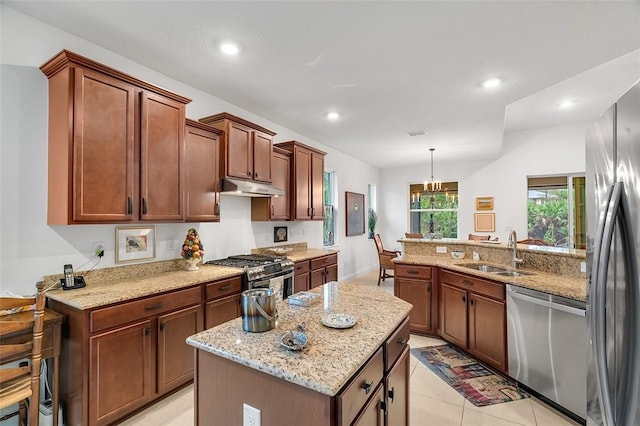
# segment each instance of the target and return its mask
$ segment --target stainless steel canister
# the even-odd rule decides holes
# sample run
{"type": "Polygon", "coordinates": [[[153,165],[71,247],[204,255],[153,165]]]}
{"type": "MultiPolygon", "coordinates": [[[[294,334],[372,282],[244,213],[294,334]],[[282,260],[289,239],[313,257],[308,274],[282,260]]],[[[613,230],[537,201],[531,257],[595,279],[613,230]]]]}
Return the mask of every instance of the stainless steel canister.
{"type": "Polygon", "coordinates": [[[254,289],[247,290],[242,293],[242,322],[243,330],[250,332],[262,332],[270,330],[275,327],[277,318],[276,299],[276,295],[273,289],[269,288],[254,289]]]}

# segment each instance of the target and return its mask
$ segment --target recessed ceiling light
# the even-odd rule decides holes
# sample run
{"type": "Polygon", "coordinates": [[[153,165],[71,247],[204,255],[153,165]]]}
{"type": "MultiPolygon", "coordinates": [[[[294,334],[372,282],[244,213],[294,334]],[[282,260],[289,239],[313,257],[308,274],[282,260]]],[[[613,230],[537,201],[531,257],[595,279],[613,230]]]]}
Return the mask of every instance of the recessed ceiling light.
{"type": "Polygon", "coordinates": [[[237,44],[230,42],[225,42],[220,45],[220,50],[224,53],[228,55],[237,55],[239,52],[239,48],[237,44]]]}
{"type": "Polygon", "coordinates": [[[481,84],[485,88],[494,88],[499,86],[503,83],[502,79],[498,78],[491,78],[486,80],[481,84]]]}
{"type": "Polygon", "coordinates": [[[567,109],[572,107],[576,104],[575,103],[573,100],[568,99],[561,101],[561,103],[557,106],[562,109],[567,109]]]}
{"type": "Polygon", "coordinates": [[[337,120],[340,118],[340,114],[337,112],[333,111],[327,113],[326,116],[327,119],[333,121],[337,120]]]}

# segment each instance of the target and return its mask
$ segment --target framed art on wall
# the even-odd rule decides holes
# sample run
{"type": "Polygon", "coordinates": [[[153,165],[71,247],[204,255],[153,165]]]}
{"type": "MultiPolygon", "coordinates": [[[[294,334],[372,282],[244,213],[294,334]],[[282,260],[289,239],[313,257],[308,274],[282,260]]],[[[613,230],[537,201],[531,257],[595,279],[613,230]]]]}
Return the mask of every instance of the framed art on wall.
{"type": "Polygon", "coordinates": [[[282,226],[284,227],[274,227],[274,242],[286,242],[288,238],[288,230],[286,226],[282,226]]]}
{"type": "Polygon", "coordinates": [[[346,236],[353,236],[365,234],[365,217],[364,194],[349,192],[345,192],[346,210],[346,236]]]}
{"type": "Polygon", "coordinates": [[[480,232],[495,232],[495,213],[475,213],[474,215],[475,231],[480,232]]]}
{"type": "Polygon", "coordinates": [[[494,197],[476,197],[476,210],[493,210],[494,197]]]}
{"type": "Polygon", "coordinates": [[[142,226],[140,227],[116,227],[116,238],[115,263],[122,263],[154,259],[155,257],[155,227],[151,226],[142,226]]]}

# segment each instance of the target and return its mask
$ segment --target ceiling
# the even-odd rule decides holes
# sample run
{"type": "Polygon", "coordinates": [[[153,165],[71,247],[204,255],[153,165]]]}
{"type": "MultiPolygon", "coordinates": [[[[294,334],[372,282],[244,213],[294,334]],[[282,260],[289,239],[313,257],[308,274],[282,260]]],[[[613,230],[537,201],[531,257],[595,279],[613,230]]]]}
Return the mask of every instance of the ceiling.
{"type": "Polygon", "coordinates": [[[242,1],[228,2],[206,1],[143,2],[123,1],[2,1],[3,4],[94,43],[329,146],[381,168],[409,166],[427,161],[430,147],[436,148],[436,159],[487,160],[501,155],[503,131],[594,120],[640,76],[640,1],[564,1],[554,2],[532,1],[414,1],[312,1],[242,1]],[[239,43],[241,51],[236,57],[227,57],[218,50],[218,44],[228,39],[239,43]],[[492,90],[481,88],[481,82],[494,75],[504,80],[503,86],[492,90]],[[576,102],[575,108],[560,111],[558,104],[568,96],[576,102]],[[330,110],[340,111],[341,119],[332,123],[324,115],[330,110]],[[423,129],[426,135],[411,137],[406,133],[423,129]]]}

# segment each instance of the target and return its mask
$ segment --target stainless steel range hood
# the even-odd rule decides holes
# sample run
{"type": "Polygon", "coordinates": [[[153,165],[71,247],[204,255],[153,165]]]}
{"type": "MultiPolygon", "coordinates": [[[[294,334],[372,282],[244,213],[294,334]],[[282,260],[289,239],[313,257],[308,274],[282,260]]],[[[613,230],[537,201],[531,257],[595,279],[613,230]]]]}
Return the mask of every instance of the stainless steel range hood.
{"type": "Polygon", "coordinates": [[[282,196],[284,195],[284,191],[270,184],[266,183],[251,181],[246,181],[238,179],[224,178],[222,182],[222,194],[231,195],[253,197],[263,197],[282,196]]]}

